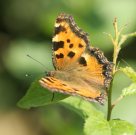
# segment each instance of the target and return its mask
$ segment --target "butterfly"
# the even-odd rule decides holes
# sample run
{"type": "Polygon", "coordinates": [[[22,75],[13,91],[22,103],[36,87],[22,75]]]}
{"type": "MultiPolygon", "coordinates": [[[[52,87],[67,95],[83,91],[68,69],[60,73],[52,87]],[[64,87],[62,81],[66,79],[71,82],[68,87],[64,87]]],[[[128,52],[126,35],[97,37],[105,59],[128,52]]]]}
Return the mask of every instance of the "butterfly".
{"type": "Polygon", "coordinates": [[[108,88],[112,79],[112,72],[113,64],[107,60],[102,51],[101,51],[97,48],[90,46],[90,43],[88,38],[88,34],[86,33],[77,26],[72,16],[64,13],[61,13],[57,18],[55,24],[55,30],[54,35],[52,40],[53,44],[52,51],[52,60],[55,70],[53,71],[48,72],[46,76],[41,78],[39,81],[42,87],[49,89],[51,91],[59,92],[67,94],[80,96],[90,101],[96,101],[100,103],[102,105],[106,94],[106,91],[108,88]]]}

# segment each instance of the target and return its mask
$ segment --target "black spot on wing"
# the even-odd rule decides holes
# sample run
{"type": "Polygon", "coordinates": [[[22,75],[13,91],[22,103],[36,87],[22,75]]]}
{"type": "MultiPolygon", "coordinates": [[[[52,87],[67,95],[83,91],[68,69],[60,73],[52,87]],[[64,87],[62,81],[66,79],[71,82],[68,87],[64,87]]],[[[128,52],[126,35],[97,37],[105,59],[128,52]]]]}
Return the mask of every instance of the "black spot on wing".
{"type": "Polygon", "coordinates": [[[84,66],[87,66],[87,63],[84,57],[82,57],[79,59],[79,63],[84,66]]]}
{"type": "Polygon", "coordinates": [[[60,54],[56,54],[56,57],[57,59],[64,58],[64,56],[61,52],[60,54]]]}
{"type": "Polygon", "coordinates": [[[74,57],[75,53],[75,52],[70,51],[67,56],[71,58],[74,57]]]}
{"type": "Polygon", "coordinates": [[[69,48],[72,48],[73,46],[73,44],[71,44],[70,43],[69,48]]]}
{"type": "Polygon", "coordinates": [[[70,43],[70,39],[67,39],[67,43],[70,43]]]}
{"type": "Polygon", "coordinates": [[[67,31],[66,30],[63,26],[59,25],[61,26],[55,27],[55,34],[59,34],[61,32],[67,31]]]}
{"type": "Polygon", "coordinates": [[[83,45],[79,43],[78,47],[81,48],[83,47],[83,45]]]}
{"type": "Polygon", "coordinates": [[[57,42],[53,42],[53,50],[56,51],[60,48],[63,48],[64,46],[64,41],[61,41],[57,42]]]}

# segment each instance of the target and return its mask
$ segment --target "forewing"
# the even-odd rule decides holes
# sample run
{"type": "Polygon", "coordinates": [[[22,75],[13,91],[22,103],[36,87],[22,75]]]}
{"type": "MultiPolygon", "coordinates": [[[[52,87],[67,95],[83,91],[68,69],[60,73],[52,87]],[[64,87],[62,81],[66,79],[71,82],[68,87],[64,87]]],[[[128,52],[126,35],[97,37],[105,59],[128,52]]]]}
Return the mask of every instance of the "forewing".
{"type": "Polygon", "coordinates": [[[81,55],[85,50],[87,46],[88,44],[89,46],[89,41],[87,37],[87,33],[83,32],[75,23],[72,16],[71,16],[64,14],[60,14],[57,18],[55,24],[55,31],[54,36],[52,42],[53,40],[53,54],[52,59],[53,57],[53,63],[56,70],[63,70],[67,69],[76,61],[78,60],[81,55]]]}

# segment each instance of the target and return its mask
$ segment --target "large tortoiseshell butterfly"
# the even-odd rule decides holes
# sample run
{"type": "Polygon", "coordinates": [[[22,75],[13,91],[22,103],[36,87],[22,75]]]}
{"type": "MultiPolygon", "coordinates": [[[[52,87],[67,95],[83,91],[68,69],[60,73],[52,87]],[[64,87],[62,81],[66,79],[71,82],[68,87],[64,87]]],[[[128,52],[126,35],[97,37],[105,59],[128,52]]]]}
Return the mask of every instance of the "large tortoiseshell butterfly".
{"type": "Polygon", "coordinates": [[[97,101],[102,104],[103,103],[104,95],[106,94],[106,90],[109,86],[110,82],[112,78],[112,63],[107,60],[107,59],[100,50],[91,46],[90,45],[89,40],[87,36],[87,33],[83,32],[76,24],[72,16],[65,14],[60,14],[57,18],[55,24],[55,31],[54,36],[52,40],[53,44],[53,50],[52,59],[55,70],[50,72],[48,72],[47,76],[40,79],[40,84],[44,87],[54,92],[55,91],[72,95],[77,95],[87,99],[88,100],[93,101],[97,101]]]}

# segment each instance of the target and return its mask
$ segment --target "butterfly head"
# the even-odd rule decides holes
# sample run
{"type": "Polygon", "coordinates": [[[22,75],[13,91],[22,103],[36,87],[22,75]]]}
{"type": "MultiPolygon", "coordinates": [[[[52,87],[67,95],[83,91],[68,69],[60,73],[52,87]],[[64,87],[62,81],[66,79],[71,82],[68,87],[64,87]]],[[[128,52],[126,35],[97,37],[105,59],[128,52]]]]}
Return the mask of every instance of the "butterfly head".
{"type": "Polygon", "coordinates": [[[55,71],[51,71],[47,72],[46,70],[45,75],[48,77],[53,77],[55,75],[55,71]]]}

